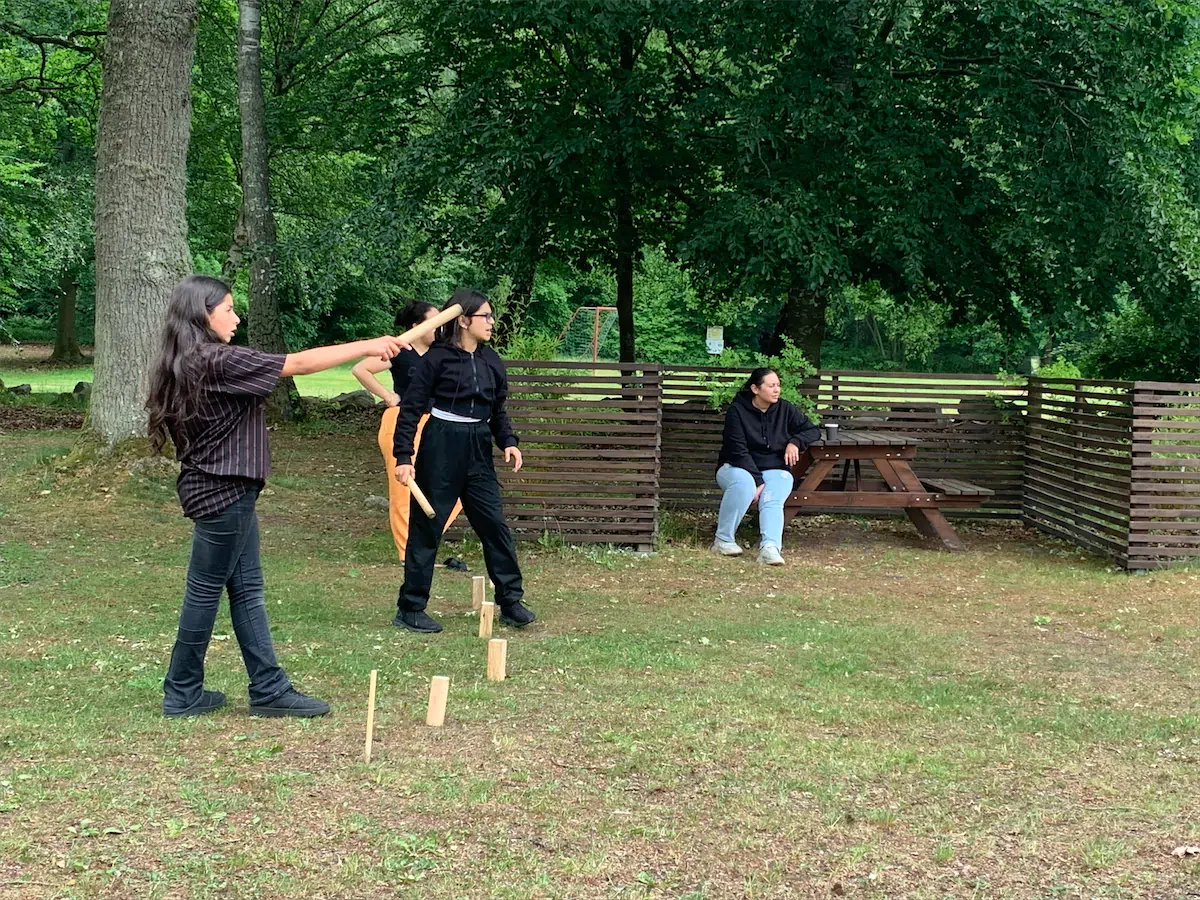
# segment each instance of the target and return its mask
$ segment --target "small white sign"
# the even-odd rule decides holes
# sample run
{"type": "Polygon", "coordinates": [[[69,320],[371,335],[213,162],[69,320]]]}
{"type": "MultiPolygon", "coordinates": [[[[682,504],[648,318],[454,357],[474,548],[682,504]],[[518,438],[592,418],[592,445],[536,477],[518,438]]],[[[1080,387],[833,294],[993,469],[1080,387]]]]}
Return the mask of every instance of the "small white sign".
{"type": "Polygon", "coordinates": [[[708,326],[706,333],[706,344],[707,352],[712,355],[718,355],[724,351],[723,330],[723,326],[708,326]]]}

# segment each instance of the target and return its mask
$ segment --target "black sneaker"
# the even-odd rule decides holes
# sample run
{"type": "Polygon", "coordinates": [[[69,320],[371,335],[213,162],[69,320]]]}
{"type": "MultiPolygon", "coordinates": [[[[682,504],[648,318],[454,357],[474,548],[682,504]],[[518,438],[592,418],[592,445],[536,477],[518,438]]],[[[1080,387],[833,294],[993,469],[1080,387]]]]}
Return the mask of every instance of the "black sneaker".
{"type": "Polygon", "coordinates": [[[266,717],[315,717],[330,713],[330,705],[322,700],[305,695],[293,689],[289,690],[279,697],[263,704],[251,704],[249,708],[250,715],[266,717]]]}
{"type": "Polygon", "coordinates": [[[192,706],[182,710],[169,710],[164,705],[163,712],[164,717],[187,717],[201,715],[215,710],[225,705],[226,701],[225,695],[219,691],[203,690],[201,698],[192,706]]]}
{"type": "Polygon", "coordinates": [[[510,605],[501,607],[500,620],[504,623],[519,628],[524,627],[536,621],[536,617],[534,613],[523,605],[520,600],[510,605]]]}
{"type": "Polygon", "coordinates": [[[425,610],[415,612],[407,611],[399,611],[391,624],[419,633],[437,633],[443,630],[441,623],[429,616],[425,610]]]}
{"type": "Polygon", "coordinates": [[[469,571],[468,565],[463,561],[453,557],[449,557],[443,561],[443,566],[447,569],[455,571],[469,571]]]}

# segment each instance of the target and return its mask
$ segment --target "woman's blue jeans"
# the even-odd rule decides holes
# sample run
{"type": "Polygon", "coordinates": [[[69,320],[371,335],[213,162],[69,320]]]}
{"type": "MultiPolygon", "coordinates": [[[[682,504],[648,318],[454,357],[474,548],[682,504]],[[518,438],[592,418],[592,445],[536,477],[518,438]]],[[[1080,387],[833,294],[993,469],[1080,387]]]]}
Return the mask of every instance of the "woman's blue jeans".
{"type": "MultiPolygon", "coordinates": [[[[752,475],[746,470],[726,463],[719,468],[716,475],[717,482],[724,492],[720,508],[716,536],[719,541],[734,543],[736,530],[754,498],[757,486],[752,475]]],[[[784,504],[793,487],[793,477],[789,470],[780,469],[763,471],[764,487],[758,502],[761,545],[772,544],[777,548],[781,548],[784,522],[784,504]]]]}
{"type": "Polygon", "coordinates": [[[177,712],[188,709],[201,699],[204,679],[204,659],[212,634],[222,591],[228,589],[232,623],[249,677],[250,704],[271,702],[292,687],[277,661],[267,619],[260,554],[258,521],[255,508],[258,492],[253,489],[220,514],[196,519],[182,612],[168,672],[164,681],[164,711],[177,712]]]}

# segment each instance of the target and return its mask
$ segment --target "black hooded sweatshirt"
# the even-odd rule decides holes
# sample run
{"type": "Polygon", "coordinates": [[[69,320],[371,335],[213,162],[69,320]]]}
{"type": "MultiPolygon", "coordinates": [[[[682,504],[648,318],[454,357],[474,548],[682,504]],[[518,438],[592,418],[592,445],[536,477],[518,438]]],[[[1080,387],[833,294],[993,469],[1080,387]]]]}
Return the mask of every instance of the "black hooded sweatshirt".
{"type": "Polygon", "coordinates": [[[488,422],[497,447],[503,449],[519,446],[506,410],[508,390],[507,374],[503,361],[490,346],[481,343],[473,354],[450,343],[435,342],[411,369],[409,382],[402,396],[400,412],[394,434],[394,455],[398,465],[411,464],[416,428],[421,416],[433,405],[447,412],[488,422]]]}
{"type": "Polygon", "coordinates": [[[750,473],[758,485],[763,484],[762,471],[787,468],[784,461],[784,453],[788,443],[795,443],[801,452],[820,438],[820,431],[800,409],[786,400],[781,399],[763,412],[754,406],[750,395],[739,393],[735,398],[726,415],[718,466],[725,464],[744,469],[750,473]]]}

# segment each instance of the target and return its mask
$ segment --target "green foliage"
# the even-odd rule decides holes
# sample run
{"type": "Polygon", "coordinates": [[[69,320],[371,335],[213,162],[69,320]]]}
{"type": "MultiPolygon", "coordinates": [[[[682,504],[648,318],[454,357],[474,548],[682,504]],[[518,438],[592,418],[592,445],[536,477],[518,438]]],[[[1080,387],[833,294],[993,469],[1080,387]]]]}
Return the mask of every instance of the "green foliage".
{"type": "Polygon", "coordinates": [[[950,317],[949,306],[928,298],[915,300],[906,305],[900,303],[875,280],[862,285],[848,285],[839,292],[825,311],[831,333],[846,338],[864,336],[878,356],[878,368],[908,368],[921,369],[927,366],[942,337],[950,317]]]}
{"type": "Polygon", "coordinates": [[[1048,379],[1054,379],[1075,380],[1083,377],[1080,367],[1065,358],[1059,357],[1040,367],[1036,373],[1037,378],[1048,379]]]}
{"type": "Polygon", "coordinates": [[[1150,305],[1126,287],[1119,293],[1115,310],[1106,315],[1098,332],[1092,340],[1074,345],[1069,349],[1079,354],[1082,369],[1091,377],[1107,378],[1192,381],[1200,378],[1200,342],[1195,331],[1200,325],[1196,306],[1187,302],[1177,304],[1171,317],[1164,318],[1154,312],[1150,305]]]}
{"type": "MultiPolygon", "coordinates": [[[[768,355],[735,350],[726,350],[716,358],[716,365],[723,368],[748,370],[759,367],[771,368],[779,374],[782,388],[781,396],[803,410],[814,421],[818,421],[815,398],[801,392],[804,380],[816,374],[816,370],[805,358],[802,352],[785,338],[779,355],[768,355]]],[[[710,404],[717,409],[725,409],[743,385],[744,381],[733,382],[706,374],[701,374],[698,381],[710,390],[710,404]]]]}

